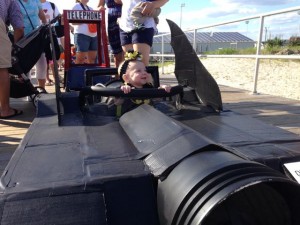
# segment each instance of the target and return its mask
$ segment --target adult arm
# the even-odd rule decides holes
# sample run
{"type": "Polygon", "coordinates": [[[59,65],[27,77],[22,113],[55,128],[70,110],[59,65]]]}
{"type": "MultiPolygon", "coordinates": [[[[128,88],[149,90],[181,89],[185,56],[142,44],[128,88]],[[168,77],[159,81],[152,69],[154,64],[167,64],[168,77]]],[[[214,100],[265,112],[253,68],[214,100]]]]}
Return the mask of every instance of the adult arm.
{"type": "Polygon", "coordinates": [[[44,11],[41,9],[39,9],[39,11],[38,15],[43,24],[47,23],[47,21],[44,11]]]}
{"type": "Polygon", "coordinates": [[[23,37],[24,33],[24,27],[23,16],[20,9],[20,5],[15,1],[11,1],[10,7],[8,9],[8,18],[14,30],[14,41],[16,42],[23,37]]]}
{"type": "Polygon", "coordinates": [[[24,28],[17,28],[15,29],[14,30],[14,41],[15,43],[19,40],[24,36],[24,28]]]}
{"type": "Polygon", "coordinates": [[[98,5],[99,6],[97,6],[99,10],[105,9],[105,0],[99,0],[98,5]]]}
{"type": "Polygon", "coordinates": [[[157,1],[149,2],[145,2],[141,5],[144,7],[142,13],[143,15],[148,16],[152,15],[152,14],[156,8],[159,8],[165,5],[169,0],[155,0],[157,1]]]}
{"type": "Polygon", "coordinates": [[[114,3],[121,4],[122,4],[122,0],[113,0],[116,2],[114,3]]]}

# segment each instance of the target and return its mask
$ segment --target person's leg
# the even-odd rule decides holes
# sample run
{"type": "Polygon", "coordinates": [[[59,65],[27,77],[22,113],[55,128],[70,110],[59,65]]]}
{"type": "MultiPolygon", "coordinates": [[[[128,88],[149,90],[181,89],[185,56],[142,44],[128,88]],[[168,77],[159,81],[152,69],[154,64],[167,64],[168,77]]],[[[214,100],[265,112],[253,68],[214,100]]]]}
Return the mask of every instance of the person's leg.
{"type": "Polygon", "coordinates": [[[75,64],[82,64],[86,63],[87,56],[87,52],[76,52],[76,55],[75,64]]]}
{"type": "Polygon", "coordinates": [[[76,55],[75,64],[82,64],[87,63],[88,54],[89,44],[89,37],[85,35],[76,33],[74,35],[74,41],[76,48],[76,55]]]}
{"type": "Polygon", "coordinates": [[[87,63],[90,64],[95,64],[97,55],[97,51],[88,51],[87,56],[87,63]]]}
{"type": "Polygon", "coordinates": [[[130,50],[133,50],[133,45],[132,44],[129,44],[122,46],[123,52],[126,52],[130,50]]]}
{"type": "Polygon", "coordinates": [[[145,65],[146,66],[150,65],[149,64],[150,54],[150,48],[151,48],[148,44],[142,43],[135,43],[137,44],[133,44],[133,49],[136,51],[140,52],[142,56],[142,61],[145,65]]]}
{"type": "Polygon", "coordinates": [[[121,45],[120,34],[120,30],[119,25],[117,22],[118,16],[113,14],[108,13],[108,39],[114,59],[115,67],[117,67],[118,68],[120,63],[123,61],[124,61],[124,55],[123,50],[121,45]]]}
{"type": "Polygon", "coordinates": [[[0,117],[5,117],[14,115],[18,115],[22,113],[22,111],[18,110],[16,110],[10,107],[10,78],[9,76],[8,69],[6,69],[11,67],[11,43],[6,33],[6,28],[4,23],[0,18],[0,73],[0,106],[1,108],[0,117]]]}
{"type": "Polygon", "coordinates": [[[121,28],[120,31],[120,38],[121,44],[123,51],[123,53],[129,51],[129,50],[133,50],[132,39],[132,33],[128,33],[124,31],[121,28]]]}
{"type": "Polygon", "coordinates": [[[142,60],[147,67],[149,64],[150,56],[150,52],[153,41],[154,32],[155,32],[153,28],[145,28],[147,29],[139,30],[133,33],[132,38],[133,48],[135,51],[139,51],[142,55],[142,60]]]}
{"type": "Polygon", "coordinates": [[[10,107],[10,101],[9,103],[10,93],[10,80],[8,70],[5,68],[0,68],[0,98],[1,112],[1,116],[5,116],[9,115],[13,113],[13,111],[10,107]]]}
{"type": "Polygon", "coordinates": [[[38,86],[44,88],[45,88],[46,79],[47,69],[47,62],[44,52],[39,59],[36,64],[36,77],[38,82],[38,86]]]}
{"type": "Polygon", "coordinates": [[[97,36],[95,37],[89,37],[89,41],[88,58],[88,63],[91,64],[95,64],[96,62],[98,47],[98,41],[97,36]]]}
{"type": "Polygon", "coordinates": [[[122,50],[121,52],[120,52],[116,54],[114,54],[114,59],[115,67],[117,67],[118,68],[121,62],[124,61],[124,54],[122,50]]]}
{"type": "Polygon", "coordinates": [[[52,72],[52,68],[50,64],[51,62],[51,60],[49,60],[46,58],[47,65],[46,74],[46,84],[44,84],[48,86],[53,85],[53,81],[50,77],[49,69],[51,69],[52,72]]]}

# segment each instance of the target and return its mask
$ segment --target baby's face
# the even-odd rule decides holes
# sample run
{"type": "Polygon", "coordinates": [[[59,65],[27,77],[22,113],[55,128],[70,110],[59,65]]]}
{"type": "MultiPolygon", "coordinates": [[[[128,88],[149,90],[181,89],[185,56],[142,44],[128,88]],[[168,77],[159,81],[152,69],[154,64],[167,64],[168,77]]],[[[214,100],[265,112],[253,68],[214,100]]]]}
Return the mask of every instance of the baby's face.
{"type": "Polygon", "coordinates": [[[141,88],[147,83],[151,82],[152,81],[151,74],[149,74],[146,70],[145,64],[140,61],[131,61],[128,66],[125,77],[123,77],[126,82],[131,84],[132,85],[137,88],[141,88]]]}

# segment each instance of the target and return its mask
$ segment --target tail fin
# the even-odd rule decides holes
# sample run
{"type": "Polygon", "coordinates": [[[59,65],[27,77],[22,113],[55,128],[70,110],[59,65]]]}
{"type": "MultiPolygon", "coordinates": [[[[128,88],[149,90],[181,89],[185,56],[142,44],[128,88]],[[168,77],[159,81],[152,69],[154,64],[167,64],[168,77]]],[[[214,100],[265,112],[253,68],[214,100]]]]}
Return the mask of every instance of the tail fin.
{"type": "Polygon", "coordinates": [[[197,97],[204,105],[209,106],[213,108],[218,111],[223,110],[222,103],[221,94],[218,85],[214,79],[201,62],[189,41],[186,36],[183,32],[175,23],[170,20],[167,20],[171,31],[171,45],[173,48],[175,55],[175,75],[180,85],[181,84],[185,84],[195,89],[197,97]]]}

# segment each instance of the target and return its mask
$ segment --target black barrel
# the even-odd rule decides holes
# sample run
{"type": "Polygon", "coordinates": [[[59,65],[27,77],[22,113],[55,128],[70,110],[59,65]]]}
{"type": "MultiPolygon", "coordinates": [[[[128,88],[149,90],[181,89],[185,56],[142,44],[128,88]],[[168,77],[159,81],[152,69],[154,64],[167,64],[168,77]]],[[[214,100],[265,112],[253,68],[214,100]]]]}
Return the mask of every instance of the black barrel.
{"type": "Polygon", "coordinates": [[[245,160],[229,152],[223,151],[209,151],[199,153],[187,158],[177,165],[165,180],[158,183],[158,209],[161,225],[168,225],[261,225],[300,225],[299,211],[300,207],[300,186],[296,183],[277,171],[256,162],[245,160]]]}

